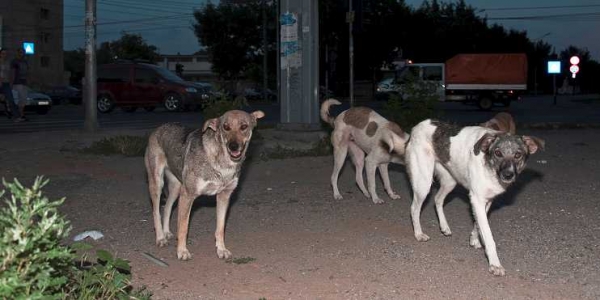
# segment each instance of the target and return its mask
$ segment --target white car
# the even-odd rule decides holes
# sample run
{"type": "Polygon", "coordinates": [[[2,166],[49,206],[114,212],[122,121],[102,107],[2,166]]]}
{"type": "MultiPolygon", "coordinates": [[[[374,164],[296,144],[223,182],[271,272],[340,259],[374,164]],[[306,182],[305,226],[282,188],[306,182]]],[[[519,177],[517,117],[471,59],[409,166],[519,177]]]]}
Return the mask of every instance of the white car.
{"type": "MultiPolygon", "coordinates": [[[[25,110],[28,111],[35,111],[39,114],[46,114],[51,109],[52,105],[52,99],[47,95],[34,90],[26,86],[28,95],[25,110]]],[[[13,89],[12,91],[14,100],[16,104],[18,100],[18,92],[13,89]]]]}

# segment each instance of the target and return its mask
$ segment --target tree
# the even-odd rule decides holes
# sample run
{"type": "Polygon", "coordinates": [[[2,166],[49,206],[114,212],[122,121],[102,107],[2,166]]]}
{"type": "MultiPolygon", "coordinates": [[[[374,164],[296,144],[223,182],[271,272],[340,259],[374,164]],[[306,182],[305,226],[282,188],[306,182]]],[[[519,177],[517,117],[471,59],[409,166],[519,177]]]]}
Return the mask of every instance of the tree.
{"type": "Polygon", "coordinates": [[[176,66],[175,70],[176,74],[180,77],[183,77],[184,65],[180,63],[177,63],[176,66]]]}
{"type": "Polygon", "coordinates": [[[146,60],[152,63],[156,62],[159,58],[158,48],[155,46],[147,43],[140,34],[131,34],[124,32],[118,40],[103,42],[97,52],[97,60],[99,64],[101,64],[113,62],[118,59],[123,59],[132,60],[137,59],[142,60],[146,60]]]}
{"type": "MultiPolygon", "coordinates": [[[[261,0],[248,1],[243,4],[221,4],[217,5],[209,3],[202,8],[194,12],[195,21],[194,30],[200,44],[204,45],[212,63],[212,70],[222,78],[228,80],[234,80],[244,76],[256,74],[256,68],[262,68],[260,62],[263,56],[275,51],[274,30],[270,30],[269,44],[264,50],[262,39],[262,26],[261,0]]],[[[274,16],[274,4],[269,1],[268,8],[268,15],[274,16]]],[[[268,28],[274,28],[274,18],[270,16],[268,28]]],[[[274,67],[271,72],[275,72],[274,67]]]]}
{"type": "Polygon", "coordinates": [[[84,75],[85,69],[85,51],[81,48],[73,50],[64,51],[64,69],[70,73],[70,84],[77,86],[81,85],[81,79],[84,75]]]}

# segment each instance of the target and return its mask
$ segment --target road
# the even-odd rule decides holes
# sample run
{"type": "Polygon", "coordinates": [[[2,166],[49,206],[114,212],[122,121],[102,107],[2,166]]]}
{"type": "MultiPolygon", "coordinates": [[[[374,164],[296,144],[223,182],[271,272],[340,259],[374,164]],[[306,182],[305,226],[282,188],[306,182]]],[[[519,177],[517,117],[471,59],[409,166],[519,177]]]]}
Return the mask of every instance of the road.
{"type": "MultiPolygon", "coordinates": [[[[390,169],[391,184],[402,198],[394,201],[386,196],[379,178],[377,188],[385,203],[376,205],[362,195],[354,182],[354,170],[347,162],[338,183],[344,199],[333,200],[330,179],[333,160],[331,156],[246,161],[227,219],[226,244],[235,257],[253,261],[246,263],[226,263],[216,257],[214,233],[216,208],[214,197],[197,198],[191,217],[187,244],[193,256],[191,261],[177,261],[175,240],[162,249],[156,246],[143,157],[100,156],[64,151],[77,137],[66,131],[27,133],[0,138],[0,178],[16,178],[28,186],[36,175],[44,175],[51,180],[44,192],[50,199],[67,198],[60,210],[69,220],[73,228],[70,237],[87,230],[100,230],[105,237],[97,241],[87,240],[96,249],[105,249],[131,262],[134,285],[147,286],[156,299],[485,299],[600,299],[600,206],[598,200],[600,157],[600,129],[558,130],[523,129],[522,133],[546,139],[546,150],[531,156],[525,170],[510,189],[495,201],[489,217],[500,260],[507,272],[505,277],[496,277],[488,273],[487,259],[483,250],[469,248],[469,237],[473,224],[467,190],[459,187],[448,196],[444,210],[452,230],[452,237],[440,234],[433,198],[426,202],[422,212],[423,229],[432,239],[424,244],[415,240],[410,218],[411,188],[403,167],[394,164],[390,169]],[[168,263],[167,267],[159,266],[143,257],[144,251],[168,263]]],[[[175,231],[177,214],[174,210],[170,228],[175,231]]]]}
{"type": "MultiPolygon", "coordinates": [[[[578,123],[589,123],[600,122],[600,98],[597,94],[593,96],[559,96],[557,105],[553,105],[553,100],[551,96],[529,97],[514,103],[510,108],[496,107],[491,111],[481,111],[475,106],[471,106],[460,103],[439,103],[438,108],[442,113],[443,118],[454,122],[465,123],[477,123],[491,118],[496,112],[504,110],[510,111],[519,123],[557,122],[578,123]]],[[[200,126],[203,120],[201,112],[184,112],[170,113],[162,109],[158,109],[153,112],[147,112],[141,109],[133,113],[126,113],[119,109],[115,109],[111,114],[98,114],[101,128],[114,129],[150,129],[166,122],[181,122],[189,126],[200,126]]],[[[84,116],[83,106],[69,106],[56,106],[46,115],[28,114],[30,121],[16,124],[5,118],[0,118],[0,134],[45,131],[52,131],[83,128],[84,116]]],[[[246,110],[263,110],[266,114],[266,118],[260,123],[267,124],[274,124],[279,121],[280,109],[277,104],[251,104],[246,110]]],[[[359,104],[368,106],[378,110],[382,109],[383,102],[368,102],[359,104]]],[[[349,107],[347,103],[331,111],[334,115],[338,112],[349,107]]]]}

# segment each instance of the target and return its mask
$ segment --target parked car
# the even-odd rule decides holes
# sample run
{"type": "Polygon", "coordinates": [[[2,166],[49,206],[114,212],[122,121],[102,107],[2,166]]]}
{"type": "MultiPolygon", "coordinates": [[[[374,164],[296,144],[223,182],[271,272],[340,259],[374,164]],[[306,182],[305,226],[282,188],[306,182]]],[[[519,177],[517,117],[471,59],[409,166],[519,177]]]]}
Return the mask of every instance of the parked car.
{"type": "Polygon", "coordinates": [[[262,100],[273,101],[277,100],[277,94],[273,91],[269,89],[266,90],[266,100],[263,91],[265,90],[261,87],[255,87],[253,88],[248,88],[244,89],[244,96],[245,96],[247,100],[252,101],[262,100]]]}
{"type": "MultiPolygon", "coordinates": [[[[27,96],[27,100],[25,108],[25,111],[34,111],[42,115],[48,113],[52,106],[52,99],[47,95],[37,91],[29,87],[26,87],[28,95],[27,96]]],[[[14,100],[19,99],[17,90],[12,90],[14,100]]]]}
{"type": "Polygon", "coordinates": [[[174,73],[165,68],[148,63],[144,63],[133,61],[120,62],[102,65],[98,67],[97,88],[98,92],[97,105],[98,111],[105,113],[111,112],[116,107],[122,107],[125,111],[132,112],[141,107],[151,112],[159,105],[163,105],[167,111],[179,111],[187,109],[201,107],[202,103],[208,100],[209,95],[201,90],[197,85],[185,81],[174,73]]]}
{"type": "Polygon", "coordinates": [[[80,104],[82,103],[82,94],[81,90],[75,87],[68,85],[64,86],[55,86],[49,89],[47,93],[52,99],[54,105],[63,103],[80,104]]]}

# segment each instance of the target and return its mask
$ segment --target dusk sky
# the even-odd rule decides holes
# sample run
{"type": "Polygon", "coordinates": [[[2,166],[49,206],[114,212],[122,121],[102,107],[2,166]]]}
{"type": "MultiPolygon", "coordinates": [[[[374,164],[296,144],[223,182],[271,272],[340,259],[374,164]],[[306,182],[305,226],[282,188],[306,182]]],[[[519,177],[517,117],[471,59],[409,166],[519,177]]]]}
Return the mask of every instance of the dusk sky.
{"type": "MultiPolygon", "coordinates": [[[[557,53],[570,44],[582,47],[587,47],[594,59],[600,60],[600,39],[597,34],[600,30],[600,2],[596,0],[506,0],[502,1],[492,0],[467,0],[466,2],[480,10],[480,15],[488,17],[490,24],[499,23],[509,28],[527,31],[530,39],[537,39],[541,37],[556,48],[557,53]]],[[[122,30],[133,33],[140,33],[148,42],[157,46],[162,54],[190,54],[200,49],[198,41],[190,27],[193,21],[192,8],[202,6],[206,0],[98,0],[98,23],[116,23],[98,25],[98,43],[118,38],[122,30]],[[117,23],[123,21],[144,19],[145,20],[128,23],[117,23]]],[[[84,0],[64,0],[65,25],[64,44],[66,50],[84,46],[84,37],[83,28],[74,26],[83,24],[84,8],[84,0]]],[[[406,0],[409,5],[420,5],[423,0],[406,0]]]]}

